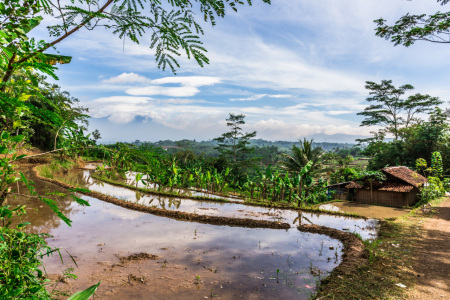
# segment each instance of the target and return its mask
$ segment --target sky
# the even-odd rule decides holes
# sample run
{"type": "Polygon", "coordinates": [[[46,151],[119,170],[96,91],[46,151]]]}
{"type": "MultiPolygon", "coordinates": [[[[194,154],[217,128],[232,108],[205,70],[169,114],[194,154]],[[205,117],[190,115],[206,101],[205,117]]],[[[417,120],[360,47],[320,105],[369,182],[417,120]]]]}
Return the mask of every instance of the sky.
{"type": "MultiPolygon", "coordinates": [[[[379,81],[392,78],[394,85],[411,84],[416,88],[413,92],[426,93],[446,101],[450,100],[450,77],[447,45],[418,42],[407,49],[375,36],[374,20],[383,17],[390,24],[406,13],[418,14],[445,11],[446,7],[429,0],[402,1],[398,0],[323,0],[319,1],[301,0],[272,0],[271,6],[254,0],[251,7],[241,6],[236,14],[230,10],[224,19],[218,19],[216,26],[203,23],[205,34],[202,39],[211,63],[202,68],[183,56],[179,60],[181,66],[176,75],[157,69],[153,50],[149,49],[150,35],[143,36],[139,45],[127,40],[122,40],[102,27],[91,31],[83,29],[57,45],[59,54],[73,56],[71,64],[58,66],[59,85],[80,101],[82,106],[89,108],[90,130],[99,129],[104,143],[136,140],[147,141],[191,139],[208,140],[219,136],[227,130],[225,119],[231,114],[245,114],[244,131],[257,131],[257,138],[294,141],[304,137],[320,137],[318,141],[323,141],[324,136],[338,134],[366,136],[376,128],[361,127],[362,116],[357,116],[367,105],[368,92],[364,89],[365,81],[379,81]]],[[[35,34],[45,38],[45,32],[41,25],[35,34]]],[[[328,141],[338,141],[329,136],[328,141]]]]}

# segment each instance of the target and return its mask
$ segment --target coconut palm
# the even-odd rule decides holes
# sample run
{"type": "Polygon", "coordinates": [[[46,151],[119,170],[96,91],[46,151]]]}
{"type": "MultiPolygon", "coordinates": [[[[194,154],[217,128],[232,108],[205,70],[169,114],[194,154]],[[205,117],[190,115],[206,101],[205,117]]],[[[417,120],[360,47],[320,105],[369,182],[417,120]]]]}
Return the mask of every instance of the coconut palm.
{"type": "Polygon", "coordinates": [[[281,166],[290,172],[300,173],[306,164],[310,161],[312,161],[312,165],[308,172],[304,176],[308,175],[312,176],[320,172],[322,168],[321,158],[324,153],[323,149],[320,147],[312,148],[313,140],[308,141],[306,138],[303,141],[299,140],[300,146],[293,145],[291,149],[291,155],[287,154],[283,154],[281,160],[281,166]]]}

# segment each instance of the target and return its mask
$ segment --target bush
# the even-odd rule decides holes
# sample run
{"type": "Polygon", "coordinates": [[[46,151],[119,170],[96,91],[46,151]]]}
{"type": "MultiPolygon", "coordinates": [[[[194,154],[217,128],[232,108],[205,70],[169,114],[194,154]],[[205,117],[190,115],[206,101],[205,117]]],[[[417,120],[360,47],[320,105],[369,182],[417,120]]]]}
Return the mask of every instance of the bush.
{"type": "Polygon", "coordinates": [[[450,178],[445,178],[443,181],[443,186],[445,190],[445,191],[449,192],[450,190],[450,178]]]}
{"type": "MultiPolygon", "coordinates": [[[[44,238],[50,236],[46,234],[27,234],[23,229],[30,223],[22,223],[11,229],[8,225],[0,228],[0,299],[51,299],[50,295],[45,288],[46,281],[40,268],[42,264],[41,258],[55,251],[47,245],[44,238]]],[[[6,224],[10,223],[10,219],[15,215],[23,215],[25,211],[23,206],[10,210],[8,206],[0,207],[0,216],[6,224]]]]}
{"type": "Polygon", "coordinates": [[[428,177],[428,185],[424,186],[419,196],[420,202],[419,200],[418,206],[423,205],[433,200],[441,197],[445,195],[445,190],[443,182],[438,178],[436,177],[428,177]]]}

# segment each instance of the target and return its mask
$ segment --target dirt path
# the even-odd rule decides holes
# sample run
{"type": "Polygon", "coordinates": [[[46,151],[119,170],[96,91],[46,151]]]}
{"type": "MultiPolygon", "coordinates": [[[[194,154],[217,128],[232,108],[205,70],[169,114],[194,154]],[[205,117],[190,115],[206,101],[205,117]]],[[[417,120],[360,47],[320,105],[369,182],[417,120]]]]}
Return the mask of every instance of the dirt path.
{"type": "Polygon", "coordinates": [[[424,222],[422,236],[418,244],[416,251],[416,260],[414,268],[418,275],[415,289],[409,293],[409,299],[450,299],[450,196],[437,208],[437,213],[431,218],[424,222]]]}

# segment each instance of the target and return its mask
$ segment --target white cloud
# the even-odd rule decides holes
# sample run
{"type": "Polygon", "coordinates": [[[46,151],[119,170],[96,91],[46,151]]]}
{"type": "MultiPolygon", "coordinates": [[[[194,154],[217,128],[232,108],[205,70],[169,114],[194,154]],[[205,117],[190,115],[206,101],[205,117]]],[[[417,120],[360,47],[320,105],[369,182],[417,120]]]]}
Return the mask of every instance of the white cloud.
{"type": "Polygon", "coordinates": [[[344,110],[338,110],[336,111],[327,111],[327,114],[332,115],[338,115],[347,114],[354,113],[354,111],[344,110]]]}
{"type": "Polygon", "coordinates": [[[183,86],[195,87],[199,87],[208,85],[212,85],[217,84],[221,82],[221,79],[217,77],[199,76],[184,76],[186,77],[178,76],[175,76],[171,77],[166,77],[158,79],[153,80],[151,83],[161,85],[159,84],[176,83],[180,84],[183,86]]]}
{"type": "Polygon", "coordinates": [[[272,98],[289,98],[293,97],[292,95],[284,94],[277,94],[273,95],[265,94],[256,94],[248,97],[236,98],[231,98],[228,100],[233,101],[252,101],[259,100],[265,97],[272,98]]]}
{"type": "MultiPolygon", "coordinates": [[[[204,86],[217,84],[221,82],[220,78],[204,76],[165,77],[153,80],[141,75],[132,72],[130,73],[123,73],[117,76],[102,80],[102,83],[107,85],[102,88],[109,89],[107,88],[110,83],[114,89],[118,88],[124,90],[127,94],[135,96],[140,96],[159,95],[175,97],[189,97],[198,94],[200,91],[199,87],[204,86]],[[167,86],[162,86],[165,84],[179,84],[179,87],[167,86]],[[132,84],[135,86],[122,86],[125,84],[132,84]]],[[[98,89],[103,87],[95,85],[95,86],[90,87],[98,89]]]]}
{"type": "Polygon", "coordinates": [[[238,98],[231,98],[228,100],[233,101],[253,101],[261,99],[267,96],[267,94],[260,94],[258,95],[253,95],[248,97],[238,98]]]}
{"type": "Polygon", "coordinates": [[[268,97],[273,98],[289,98],[293,97],[292,95],[284,94],[279,94],[275,95],[268,95],[268,97]]]}
{"type": "Polygon", "coordinates": [[[130,73],[123,73],[117,76],[102,80],[103,83],[114,84],[120,84],[139,83],[149,83],[152,81],[151,80],[145,77],[132,72],[130,73]]]}
{"type": "Polygon", "coordinates": [[[284,120],[271,119],[266,120],[261,120],[249,126],[250,130],[256,130],[258,133],[258,137],[273,140],[295,140],[310,135],[322,133],[330,135],[340,133],[354,135],[370,135],[370,130],[365,127],[359,127],[347,125],[319,125],[301,124],[283,121],[284,120]]]}
{"type": "Polygon", "coordinates": [[[147,95],[161,95],[175,97],[188,97],[193,96],[199,93],[200,91],[198,88],[189,86],[177,87],[172,87],[150,86],[145,87],[139,87],[127,89],[125,92],[130,95],[138,96],[147,95]]]}

